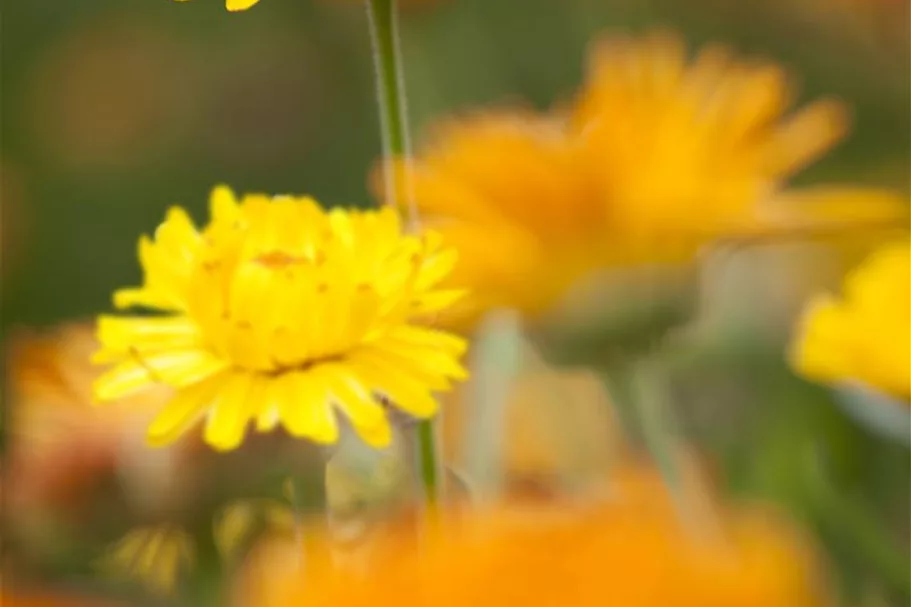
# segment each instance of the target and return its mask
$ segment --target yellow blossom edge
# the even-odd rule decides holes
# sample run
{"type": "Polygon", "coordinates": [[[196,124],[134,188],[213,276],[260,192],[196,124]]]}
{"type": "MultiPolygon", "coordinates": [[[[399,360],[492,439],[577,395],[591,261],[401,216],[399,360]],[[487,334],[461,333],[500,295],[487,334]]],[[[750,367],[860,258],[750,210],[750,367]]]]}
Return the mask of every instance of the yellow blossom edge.
{"type": "MultiPolygon", "coordinates": [[[[227,10],[233,12],[246,10],[258,3],[259,0],[226,0],[226,6],[227,10]]],[[[188,1],[186,0],[175,0],[181,2],[188,1]]]]}
{"type": "Polygon", "coordinates": [[[827,294],[817,296],[807,306],[800,325],[799,334],[792,347],[791,358],[795,369],[807,378],[826,383],[857,381],[908,401],[911,397],[911,240],[885,245],[876,251],[846,278],[841,299],[827,294]]]}
{"type": "Polygon", "coordinates": [[[145,274],[142,286],[116,291],[113,302],[118,309],[140,307],[163,312],[158,317],[101,315],[97,331],[101,348],[93,360],[114,366],[93,385],[96,397],[103,402],[118,399],[161,382],[177,392],[152,422],[147,433],[150,445],[167,445],[202,421],[205,441],[215,448],[228,451],[240,445],[251,422],[263,433],[282,425],[291,435],[321,443],[335,443],[339,433],[336,411],[343,413],[366,444],[380,448],[390,443],[391,429],[384,408],[386,402],[418,418],[431,417],[438,408],[432,392],[448,390],[452,382],[468,376],[459,361],[467,346],[463,338],[419,324],[421,320],[456,302],[462,292],[437,287],[456,263],[457,255],[436,233],[405,234],[395,210],[325,210],[309,197],[248,195],[238,200],[227,186],[215,187],[210,198],[210,223],[199,232],[183,208],[171,208],[153,238],[141,237],[138,254],[145,274]]]}

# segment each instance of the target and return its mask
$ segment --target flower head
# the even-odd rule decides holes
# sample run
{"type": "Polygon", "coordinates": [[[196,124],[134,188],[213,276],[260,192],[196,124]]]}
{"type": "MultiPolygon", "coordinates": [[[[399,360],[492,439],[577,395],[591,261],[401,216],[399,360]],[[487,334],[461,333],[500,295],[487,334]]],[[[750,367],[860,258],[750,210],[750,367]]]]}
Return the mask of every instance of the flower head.
{"type": "Polygon", "coordinates": [[[313,199],[248,195],[238,202],[229,189],[220,186],[211,194],[211,222],[199,232],[183,209],[172,208],[153,239],[141,238],[138,251],[145,274],[144,286],[115,292],[114,301],[117,308],[140,306],[166,313],[159,316],[102,316],[97,329],[102,347],[96,359],[117,365],[96,382],[96,394],[102,401],[141,390],[157,382],[177,388],[176,396],[159,412],[147,435],[152,444],[168,444],[205,417],[204,440],[220,450],[238,447],[251,420],[263,432],[282,424],[289,434],[322,443],[333,443],[339,434],[335,411],[342,411],[368,445],[381,446],[390,441],[390,428],[383,406],[387,402],[417,417],[430,417],[438,407],[430,391],[448,389],[450,380],[465,376],[458,360],[466,345],[460,338],[416,324],[421,317],[447,307],[461,293],[436,289],[456,261],[455,251],[443,247],[437,234],[404,235],[395,211],[322,210],[313,199]]]}
{"type": "Polygon", "coordinates": [[[590,166],[588,173],[593,179],[617,232],[636,240],[671,238],[671,245],[681,244],[685,253],[710,238],[764,229],[770,209],[764,208],[788,178],[830,149],[846,132],[846,109],[834,100],[819,100],[788,114],[792,99],[787,75],[777,65],[736,59],[724,47],[706,47],[689,63],[681,40],[660,32],[641,40],[606,39],[596,45],[590,58],[588,78],[569,117],[570,130],[578,139],[581,160],[590,166]]]}
{"type": "Polygon", "coordinates": [[[548,309],[583,277],[609,267],[689,263],[701,248],[721,238],[755,236],[794,230],[894,221],[906,209],[897,196],[865,188],[823,187],[802,194],[784,190],[787,179],[831,147],[846,131],[845,109],[834,101],[822,100],[788,115],[790,99],[787,77],[777,66],[739,61],[721,48],[707,48],[689,63],[679,40],[661,33],[640,41],[607,41],[594,48],[587,80],[572,105],[547,115],[501,111],[455,120],[436,130],[411,165],[413,196],[427,216],[462,253],[452,281],[474,287],[476,307],[514,306],[534,315],[548,309]]]}
{"type": "Polygon", "coordinates": [[[863,383],[906,401],[911,401],[911,240],[889,244],[876,251],[846,279],[841,299],[827,294],[816,297],[807,307],[792,356],[794,365],[804,375],[820,382],[833,383],[854,381],[863,383]]]}

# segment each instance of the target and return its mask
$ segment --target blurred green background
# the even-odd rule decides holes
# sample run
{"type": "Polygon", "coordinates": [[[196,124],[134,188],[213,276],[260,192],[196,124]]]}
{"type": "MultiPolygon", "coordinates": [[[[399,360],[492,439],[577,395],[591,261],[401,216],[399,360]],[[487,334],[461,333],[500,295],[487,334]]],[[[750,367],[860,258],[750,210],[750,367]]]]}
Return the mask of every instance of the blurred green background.
{"type": "MultiPolygon", "coordinates": [[[[3,13],[0,162],[2,193],[2,328],[48,325],[108,310],[111,290],[140,280],[135,252],[138,234],[151,232],[170,204],[181,204],[202,221],[210,187],[223,182],[240,191],[309,193],[327,204],[369,204],[366,177],[377,156],[379,141],[369,45],[361,3],[330,0],[265,0],[245,14],[228,14],[219,0],[198,0],[179,4],[164,0],[7,0],[3,13]]],[[[802,99],[834,95],[853,107],[853,133],[844,144],[798,178],[802,181],[828,180],[886,185],[908,193],[911,139],[908,2],[888,0],[430,0],[409,2],[403,16],[403,38],[412,125],[417,135],[434,120],[469,109],[511,104],[547,107],[571,94],[581,81],[587,45],[601,33],[641,33],[656,25],[680,31],[693,47],[709,41],[728,43],[740,52],[777,61],[792,70],[802,99]]],[[[839,566],[847,595],[858,600],[872,593],[905,601],[903,561],[884,549],[877,532],[906,554],[909,535],[909,452],[860,428],[835,406],[828,392],[793,378],[782,359],[783,338],[745,327],[722,339],[673,356],[688,434],[720,462],[722,475],[732,492],[775,498],[816,531],[839,566]],[[823,456],[826,479],[812,463],[813,453],[823,456]],[[879,557],[857,548],[867,541],[879,557]]]]}

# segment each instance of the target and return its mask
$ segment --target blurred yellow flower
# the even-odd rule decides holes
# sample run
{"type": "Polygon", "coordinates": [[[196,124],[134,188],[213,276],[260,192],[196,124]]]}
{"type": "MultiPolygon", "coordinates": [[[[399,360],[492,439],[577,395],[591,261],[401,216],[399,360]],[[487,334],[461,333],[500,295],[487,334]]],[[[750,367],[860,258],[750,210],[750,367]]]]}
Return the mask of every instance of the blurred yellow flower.
{"type": "MultiPolygon", "coordinates": [[[[674,264],[690,262],[701,248],[723,237],[739,238],[787,231],[841,229],[861,221],[878,225],[907,211],[899,198],[879,190],[836,186],[816,188],[806,193],[781,191],[788,178],[830,148],[846,131],[845,109],[835,101],[818,101],[786,117],[790,92],[786,76],[777,66],[737,60],[722,48],[707,48],[688,64],[682,43],[670,35],[656,34],[639,41],[607,40],[594,48],[587,80],[574,103],[549,115],[506,111],[490,112],[450,122],[437,129],[413,163],[410,173],[414,197],[427,217],[461,253],[452,284],[471,285],[475,307],[512,306],[533,314],[547,310],[577,282],[600,269],[643,264],[674,264]]],[[[397,169],[405,172],[405,160],[399,160],[397,169]]]]}
{"type": "Polygon", "coordinates": [[[809,378],[826,383],[859,382],[907,401],[911,400],[911,240],[889,244],[876,251],[846,279],[841,299],[826,294],[816,297],[807,307],[799,334],[793,348],[792,359],[797,370],[809,378]]]}
{"type": "Polygon", "coordinates": [[[210,224],[200,233],[182,208],[172,208],[153,239],[141,238],[138,252],[145,272],[144,286],[115,292],[114,305],[120,309],[139,306],[168,313],[163,316],[101,316],[97,329],[102,348],[95,359],[117,365],[94,384],[100,400],[116,399],[160,382],[178,389],[176,396],[162,409],[149,428],[148,439],[154,445],[168,444],[205,418],[204,440],[219,450],[233,449],[243,441],[250,420],[261,431],[272,431],[280,422],[291,435],[330,444],[339,436],[335,410],[343,411],[363,440],[371,446],[386,446],[392,433],[383,405],[387,402],[418,418],[434,415],[438,406],[430,391],[449,389],[451,380],[466,376],[458,361],[467,344],[461,338],[416,324],[420,317],[446,307],[462,293],[436,289],[456,261],[455,250],[443,247],[438,234],[405,235],[393,209],[374,211],[323,210],[310,198],[246,196],[239,203],[229,189],[220,186],[212,192],[210,224]]]}
{"type": "Polygon", "coordinates": [[[573,508],[567,504],[509,505],[486,514],[476,513],[437,530],[416,548],[409,533],[387,535],[372,567],[355,576],[336,570],[312,544],[296,569],[287,562],[295,553],[275,548],[255,554],[242,604],[266,607],[341,605],[352,607],[363,605],[418,606],[587,605],[729,607],[807,607],[827,604],[813,553],[803,538],[780,519],[758,509],[727,511],[716,527],[704,529],[683,524],[664,493],[654,489],[661,484],[634,480],[628,488],[620,477],[616,486],[616,498],[593,508],[573,508]]]}
{"type": "MultiPolygon", "coordinates": [[[[251,7],[256,4],[260,0],[226,0],[226,7],[228,11],[242,11],[247,9],[251,7]]],[[[188,0],[175,0],[181,2],[188,0]]]]}
{"type": "Polygon", "coordinates": [[[108,551],[96,564],[103,574],[116,578],[121,578],[138,582],[157,594],[168,594],[174,591],[181,568],[191,566],[195,558],[191,539],[183,530],[167,525],[136,528],[111,547],[108,551]]]}

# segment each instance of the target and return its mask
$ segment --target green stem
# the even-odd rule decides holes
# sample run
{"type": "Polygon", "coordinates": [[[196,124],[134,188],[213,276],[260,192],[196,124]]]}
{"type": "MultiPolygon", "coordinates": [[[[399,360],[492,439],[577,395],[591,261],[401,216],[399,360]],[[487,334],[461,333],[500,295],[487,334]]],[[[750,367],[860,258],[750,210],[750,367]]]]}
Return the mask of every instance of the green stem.
{"type": "MultiPolygon", "coordinates": [[[[373,50],[383,157],[385,172],[386,202],[400,209],[407,208],[409,225],[413,231],[418,228],[418,216],[411,191],[410,178],[410,140],[408,132],[407,111],[404,74],[399,44],[397,0],[366,0],[371,41],[373,50]],[[391,161],[397,157],[405,157],[404,176],[395,170],[391,161]],[[399,192],[406,192],[406,201],[399,200],[399,192]],[[398,183],[401,175],[405,183],[398,183]]],[[[422,420],[416,424],[417,464],[426,503],[429,507],[435,507],[439,499],[440,463],[432,420],[422,420]]]]}
{"type": "Polygon", "coordinates": [[[401,174],[394,170],[392,161],[397,157],[406,158],[405,169],[409,171],[410,141],[407,118],[407,100],[402,59],[399,44],[397,0],[366,0],[370,34],[373,52],[381,134],[382,156],[385,172],[384,178],[386,203],[408,209],[408,218],[412,228],[417,226],[417,212],[411,196],[406,196],[406,200],[399,200],[399,192],[410,192],[410,176],[406,174],[404,184],[398,183],[401,174]]]}
{"type": "Polygon", "coordinates": [[[666,484],[675,497],[679,497],[682,487],[679,467],[676,457],[676,430],[662,390],[660,375],[653,361],[643,360],[636,366],[633,381],[633,391],[635,395],[635,405],[643,441],[659,469],[666,484]]]}
{"type": "Polygon", "coordinates": [[[859,561],[875,572],[892,587],[907,597],[911,597],[911,556],[896,543],[879,525],[876,518],[862,503],[839,492],[831,479],[827,477],[822,456],[818,453],[812,453],[809,459],[807,476],[809,492],[820,519],[834,534],[851,544],[859,561]]]}
{"type": "Polygon", "coordinates": [[[634,443],[641,443],[654,461],[671,493],[679,500],[682,492],[681,475],[676,456],[676,443],[674,423],[663,394],[660,375],[656,362],[649,360],[649,354],[629,353],[633,359],[614,360],[604,376],[612,404],[629,439],[634,443]]]}
{"type": "Polygon", "coordinates": [[[416,465],[419,472],[418,476],[421,482],[424,493],[425,505],[429,511],[435,512],[439,503],[441,495],[440,479],[441,475],[440,464],[437,449],[433,420],[422,420],[416,424],[416,438],[417,442],[416,465]]]}
{"type": "Polygon", "coordinates": [[[625,437],[631,443],[636,444],[642,442],[640,431],[634,404],[632,372],[632,366],[628,361],[613,359],[603,368],[601,375],[602,380],[608,392],[611,409],[616,416],[625,437]]]}

